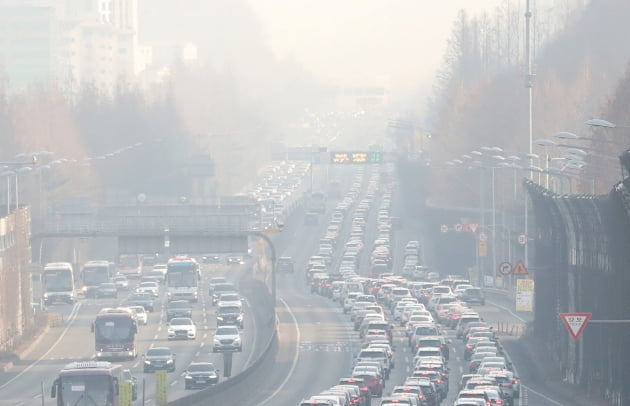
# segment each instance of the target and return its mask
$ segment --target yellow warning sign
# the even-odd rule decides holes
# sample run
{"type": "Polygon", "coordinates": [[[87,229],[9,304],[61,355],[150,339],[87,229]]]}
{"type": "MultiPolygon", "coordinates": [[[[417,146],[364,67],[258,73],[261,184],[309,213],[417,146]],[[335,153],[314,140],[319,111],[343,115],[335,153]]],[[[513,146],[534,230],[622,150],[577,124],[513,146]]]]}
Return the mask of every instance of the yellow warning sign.
{"type": "Polygon", "coordinates": [[[523,262],[522,261],[518,261],[512,272],[512,275],[528,275],[528,272],[523,262]]]}
{"type": "Polygon", "coordinates": [[[155,374],[156,382],[156,405],[161,406],[165,406],[168,404],[167,385],[167,370],[157,370],[155,374]]]}
{"type": "Polygon", "coordinates": [[[119,405],[122,406],[132,406],[132,383],[130,382],[120,382],[119,387],[119,405]]]}
{"type": "Polygon", "coordinates": [[[478,244],[478,255],[483,257],[487,256],[487,243],[486,241],[482,241],[480,240],[478,244]]]}

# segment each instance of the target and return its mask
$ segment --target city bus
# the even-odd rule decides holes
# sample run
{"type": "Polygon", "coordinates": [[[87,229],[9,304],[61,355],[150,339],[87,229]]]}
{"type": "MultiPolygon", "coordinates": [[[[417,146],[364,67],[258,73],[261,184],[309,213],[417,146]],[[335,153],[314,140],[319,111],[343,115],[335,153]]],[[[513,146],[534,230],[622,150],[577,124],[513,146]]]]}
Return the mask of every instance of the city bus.
{"type": "Polygon", "coordinates": [[[103,283],[108,283],[113,275],[109,261],[100,260],[98,261],[89,261],[85,263],[81,271],[82,287],[82,291],[85,297],[96,297],[99,285],[103,283]]]}
{"type": "Polygon", "coordinates": [[[68,364],[60,371],[51,388],[51,397],[56,399],[56,406],[120,406],[122,394],[124,390],[121,384],[125,382],[130,382],[127,398],[134,402],[137,398],[137,379],[133,377],[128,369],[123,369],[121,365],[114,365],[109,362],[97,361],[81,361],[68,364]]]}
{"type": "Polygon", "coordinates": [[[187,300],[191,302],[198,302],[198,291],[200,276],[200,268],[195,259],[186,257],[177,257],[170,259],[167,263],[167,272],[166,277],[168,301],[181,300],[187,300]]]}
{"type": "Polygon", "coordinates": [[[137,322],[132,311],[127,308],[104,308],[97,314],[92,326],[92,332],[94,332],[96,357],[97,360],[110,360],[127,359],[132,360],[137,357],[137,349],[136,336],[138,332],[137,326],[137,322]]]}
{"type": "Polygon", "coordinates": [[[143,263],[143,256],[139,254],[121,254],[118,261],[117,265],[118,273],[126,276],[129,278],[140,278],[142,273],[143,263]]]}
{"type": "Polygon", "coordinates": [[[307,211],[310,212],[318,213],[322,214],[326,212],[326,195],[322,192],[314,192],[310,194],[307,204],[307,211]]]}
{"type": "Polygon", "coordinates": [[[47,305],[57,302],[62,302],[71,304],[75,302],[75,288],[73,268],[71,264],[66,262],[57,262],[55,263],[49,263],[45,265],[42,275],[42,291],[44,303],[47,305]]]}

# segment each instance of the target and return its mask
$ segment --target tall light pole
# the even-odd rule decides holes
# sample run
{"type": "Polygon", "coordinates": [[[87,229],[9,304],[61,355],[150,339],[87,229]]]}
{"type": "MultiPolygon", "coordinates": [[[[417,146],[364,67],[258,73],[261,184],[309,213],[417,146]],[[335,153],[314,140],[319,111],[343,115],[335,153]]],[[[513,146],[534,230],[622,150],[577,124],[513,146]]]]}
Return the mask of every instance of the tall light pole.
{"type": "MultiPolygon", "coordinates": [[[[526,22],[525,55],[527,71],[526,82],[526,87],[528,91],[528,149],[530,156],[533,155],[533,84],[534,76],[532,68],[531,53],[531,38],[530,29],[532,13],[530,6],[531,0],[526,0],[526,9],[525,16],[526,22]]],[[[527,194],[525,194],[524,201],[524,232],[529,238],[528,199],[527,194]]],[[[524,244],[524,263],[526,268],[528,268],[529,262],[529,254],[528,250],[529,244],[524,244]]],[[[529,167],[533,166],[532,158],[530,157],[529,167]]],[[[533,173],[530,171],[530,181],[533,181],[533,173]]]]}

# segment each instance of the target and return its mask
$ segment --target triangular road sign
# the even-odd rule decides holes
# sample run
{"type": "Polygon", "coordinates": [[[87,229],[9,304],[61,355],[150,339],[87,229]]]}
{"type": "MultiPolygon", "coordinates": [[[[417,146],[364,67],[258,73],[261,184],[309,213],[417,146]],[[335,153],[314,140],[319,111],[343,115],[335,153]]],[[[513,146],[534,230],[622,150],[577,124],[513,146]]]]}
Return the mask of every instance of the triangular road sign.
{"type": "Polygon", "coordinates": [[[576,340],[579,338],[586,326],[591,316],[591,313],[561,313],[560,316],[572,337],[576,340]]]}
{"type": "Polygon", "coordinates": [[[528,272],[523,262],[519,260],[512,271],[512,275],[528,275],[528,272]]]}

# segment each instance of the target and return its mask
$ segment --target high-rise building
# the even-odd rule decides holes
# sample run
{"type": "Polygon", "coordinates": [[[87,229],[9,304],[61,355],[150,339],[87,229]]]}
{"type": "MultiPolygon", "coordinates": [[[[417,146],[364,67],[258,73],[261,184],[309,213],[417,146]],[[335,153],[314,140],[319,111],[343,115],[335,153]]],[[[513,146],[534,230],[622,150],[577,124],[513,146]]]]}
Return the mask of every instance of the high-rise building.
{"type": "Polygon", "coordinates": [[[22,90],[31,83],[47,83],[54,80],[64,88],[75,91],[85,84],[93,85],[105,92],[111,92],[116,86],[132,83],[137,70],[138,52],[137,37],[138,23],[137,0],[42,0],[38,1],[18,0],[0,0],[0,72],[4,71],[11,87],[15,91],[22,90]]]}

